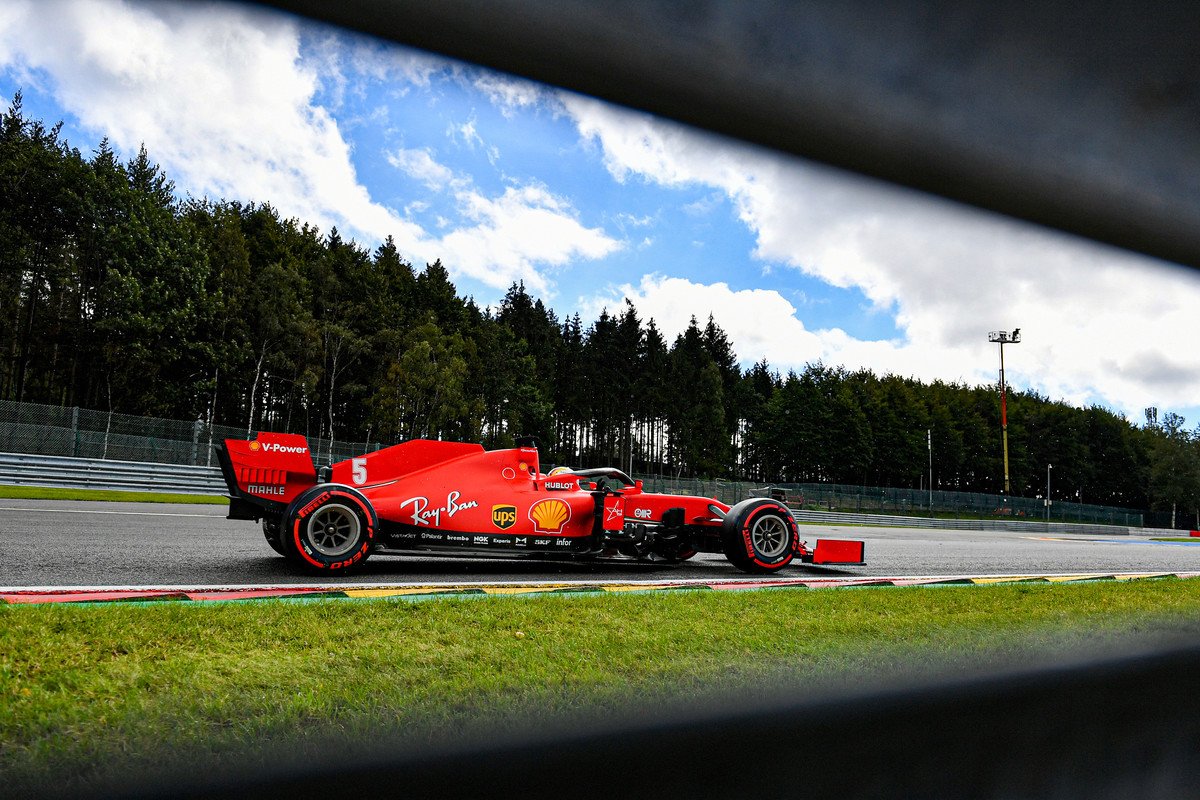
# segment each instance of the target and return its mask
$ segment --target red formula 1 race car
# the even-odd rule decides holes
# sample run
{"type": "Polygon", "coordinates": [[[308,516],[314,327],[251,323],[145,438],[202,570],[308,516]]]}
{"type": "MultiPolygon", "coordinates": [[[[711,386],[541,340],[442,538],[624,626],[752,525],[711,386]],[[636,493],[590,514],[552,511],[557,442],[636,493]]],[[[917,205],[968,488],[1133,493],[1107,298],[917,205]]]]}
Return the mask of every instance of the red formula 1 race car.
{"type": "Polygon", "coordinates": [[[642,484],[614,468],[572,470],[560,467],[542,474],[535,443],[523,440],[517,448],[487,451],[479,444],[413,440],[316,470],[304,436],[261,432],[255,441],[225,440],[217,455],[230,493],[229,519],[261,520],[265,537],[274,550],[316,573],[346,573],[362,565],[373,553],[465,552],[477,555],[525,554],[541,558],[591,559],[611,556],[679,563],[700,552],[720,552],[741,571],[772,574],[796,560],[817,564],[862,564],[865,545],[860,541],[818,540],[813,548],[799,540],[797,526],[789,510],[777,501],[754,497],[731,507],[710,498],[642,492],[642,484]]]}

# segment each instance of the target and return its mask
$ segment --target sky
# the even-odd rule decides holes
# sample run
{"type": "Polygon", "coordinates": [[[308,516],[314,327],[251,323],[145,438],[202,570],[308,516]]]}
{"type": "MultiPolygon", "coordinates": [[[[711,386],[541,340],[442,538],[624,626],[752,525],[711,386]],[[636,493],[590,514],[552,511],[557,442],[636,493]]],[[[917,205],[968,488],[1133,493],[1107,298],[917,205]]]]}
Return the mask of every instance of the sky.
{"type": "Polygon", "coordinates": [[[90,155],[104,136],[127,159],[143,144],[184,196],[270,203],[284,215],[331,229],[373,251],[388,235],[416,268],[440,258],[462,294],[494,307],[514,281],[521,281],[563,319],[578,312],[587,325],[605,309],[619,312],[629,300],[673,340],[694,315],[703,324],[711,314],[728,335],[745,367],[763,358],[783,374],[812,362],[971,385],[996,383],[999,356],[987,333],[1020,328],[1023,342],[1004,351],[1008,384],[1079,406],[1102,405],[1140,424],[1149,405],[1200,422],[1200,273],[835,170],[589,98],[259,8],[219,3],[100,0],[0,0],[0,91],[5,105],[21,90],[26,116],[60,122],[71,145],[90,155]]]}

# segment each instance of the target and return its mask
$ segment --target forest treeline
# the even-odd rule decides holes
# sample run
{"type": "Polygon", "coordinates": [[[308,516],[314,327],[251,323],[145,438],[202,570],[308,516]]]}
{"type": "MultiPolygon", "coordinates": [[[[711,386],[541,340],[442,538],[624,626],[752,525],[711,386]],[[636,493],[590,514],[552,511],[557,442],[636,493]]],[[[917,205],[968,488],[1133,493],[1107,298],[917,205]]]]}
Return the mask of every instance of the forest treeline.
{"type": "MultiPolygon", "coordinates": [[[[279,213],[268,204],[178,198],[172,183],[144,149],[123,163],[105,140],[87,157],[63,139],[60,128],[24,117],[18,93],[0,123],[0,399],[81,407],[382,443],[431,436],[508,446],[519,434],[537,435],[546,461],[589,466],[616,463],[639,472],[759,480],[923,487],[932,462],[934,489],[999,493],[1003,485],[997,387],[934,382],[817,364],[782,374],[764,361],[742,370],[732,342],[712,317],[701,318],[672,340],[628,303],[587,322],[576,314],[563,319],[518,283],[494,309],[460,296],[440,261],[414,269],[389,238],[372,250],[279,213]]],[[[1009,396],[1012,492],[1031,497],[1045,492],[1046,464],[1053,463],[1053,496],[1110,506],[1195,508],[1200,490],[1200,444],[1178,415],[1152,412],[1140,426],[1102,407],[1076,408],[1024,390],[1009,396]]]]}

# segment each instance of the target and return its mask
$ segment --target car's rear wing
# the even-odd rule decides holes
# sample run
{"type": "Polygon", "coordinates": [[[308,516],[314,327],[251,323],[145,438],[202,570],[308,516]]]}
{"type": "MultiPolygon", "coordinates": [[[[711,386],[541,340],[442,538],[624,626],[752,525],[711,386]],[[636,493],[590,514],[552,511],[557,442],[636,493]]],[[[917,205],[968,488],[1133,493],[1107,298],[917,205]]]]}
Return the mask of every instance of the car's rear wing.
{"type": "Polygon", "coordinates": [[[291,500],[317,482],[316,471],[306,438],[302,435],[263,432],[254,440],[227,439],[215,448],[222,473],[229,490],[230,506],[228,519],[259,519],[268,514],[281,514],[291,500]]]}

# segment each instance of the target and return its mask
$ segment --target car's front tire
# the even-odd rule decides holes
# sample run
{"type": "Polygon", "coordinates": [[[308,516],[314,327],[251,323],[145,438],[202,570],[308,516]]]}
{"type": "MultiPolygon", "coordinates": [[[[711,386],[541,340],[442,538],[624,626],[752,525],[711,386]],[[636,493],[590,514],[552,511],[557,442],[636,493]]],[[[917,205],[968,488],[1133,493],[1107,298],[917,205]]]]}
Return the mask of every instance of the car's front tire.
{"type": "Polygon", "coordinates": [[[798,531],[794,518],[786,507],[776,501],[762,498],[751,498],[736,505],[728,512],[722,526],[722,544],[725,555],[736,567],[747,573],[773,573],[790,564],[794,557],[798,531]]]}
{"type": "Polygon", "coordinates": [[[344,574],[360,567],[370,556],[379,525],[377,516],[370,502],[358,490],[339,484],[323,484],[310,488],[293,500],[285,514],[286,549],[295,548],[296,561],[311,571],[326,574],[344,574]]]}

